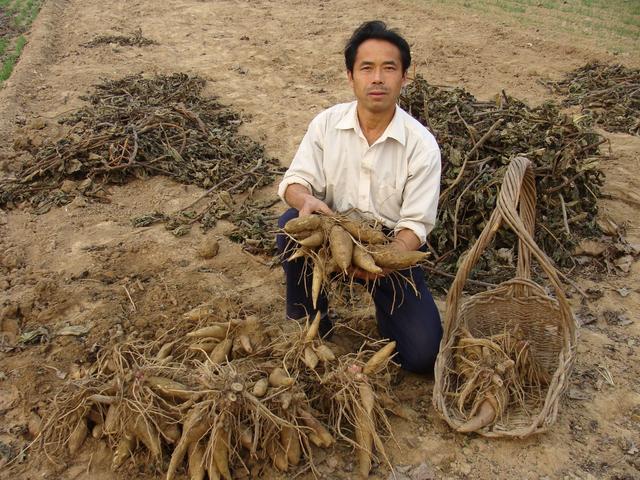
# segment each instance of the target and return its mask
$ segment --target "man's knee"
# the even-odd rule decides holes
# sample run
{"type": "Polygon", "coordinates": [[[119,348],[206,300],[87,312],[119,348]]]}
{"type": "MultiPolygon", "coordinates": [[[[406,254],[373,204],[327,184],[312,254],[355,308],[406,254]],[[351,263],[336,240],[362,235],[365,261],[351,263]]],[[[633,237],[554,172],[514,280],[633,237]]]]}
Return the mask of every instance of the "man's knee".
{"type": "Polygon", "coordinates": [[[419,328],[404,332],[403,338],[397,338],[398,361],[404,369],[417,373],[428,373],[432,372],[439,349],[442,336],[442,329],[440,324],[439,317],[435,316],[422,324],[419,328]]]}
{"type": "Polygon", "coordinates": [[[438,352],[438,347],[428,346],[430,347],[420,349],[416,348],[406,349],[403,351],[398,351],[398,360],[402,368],[410,372],[422,374],[433,372],[435,362],[438,352]]]}

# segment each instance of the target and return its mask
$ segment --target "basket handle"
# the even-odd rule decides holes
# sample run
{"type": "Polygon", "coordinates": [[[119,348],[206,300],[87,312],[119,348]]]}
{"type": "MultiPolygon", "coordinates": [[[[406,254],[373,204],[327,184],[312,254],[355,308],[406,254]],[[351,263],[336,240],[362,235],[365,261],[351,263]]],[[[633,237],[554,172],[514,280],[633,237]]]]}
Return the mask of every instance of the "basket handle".
{"type": "MultiPolygon", "coordinates": [[[[496,208],[501,210],[502,218],[501,225],[504,221],[506,209],[513,211],[519,206],[519,216],[522,221],[522,226],[529,236],[533,239],[535,226],[536,193],[535,176],[531,162],[524,157],[516,157],[511,163],[505,175],[498,199],[496,208]]],[[[516,277],[528,280],[531,276],[531,251],[515,227],[510,225],[517,235],[518,240],[516,277]]],[[[516,294],[520,296],[527,296],[528,289],[520,285],[515,285],[516,294]]]]}
{"type": "MultiPolygon", "coordinates": [[[[497,205],[481,234],[464,259],[448,292],[445,319],[445,339],[449,337],[458,326],[458,307],[464,286],[472,269],[499,229],[503,221],[518,235],[518,255],[517,276],[526,279],[530,278],[530,257],[532,253],[548,277],[554,289],[562,314],[563,322],[568,329],[572,338],[575,334],[575,324],[555,269],[548,258],[539,248],[533,238],[535,219],[535,204],[536,200],[534,171],[531,163],[526,157],[515,157],[508,166],[498,198],[497,205]],[[516,211],[519,204],[520,212],[516,211]]],[[[525,284],[514,287],[519,289],[527,289],[525,284]]],[[[520,291],[526,294],[526,290],[520,291]]]]}
{"type": "MultiPolygon", "coordinates": [[[[533,228],[535,220],[535,178],[532,163],[524,157],[516,157],[510,165],[509,170],[515,172],[513,176],[507,175],[497,203],[503,220],[518,236],[519,248],[519,269],[520,267],[520,256],[524,257],[522,269],[526,268],[527,276],[530,271],[530,255],[532,254],[547,276],[554,290],[555,295],[558,302],[564,327],[568,329],[569,335],[564,338],[567,343],[569,338],[575,338],[576,332],[575,321],[558,276],[558,271],[548,257],[538,246],[533,237],[533,228]],[[521,179],[521,187],[519,196],[520,206],[520,216],[516,210],[517,203],[514,204],[512,195],[513,185],[517,178],[521,179]]],[[[570,344],[565,345],[569,350],[570,344]]]]}
{"type": "MultiPolygon", "coordinates": [[[[504,219],[506,209],[519,205],[519,216],[522,221],[522,226],[529,237],[533,239],[535,227],[536,191],[535,176],[531,162],[524,157],[516,157],[512,163],[513,168],[508,170],[497,202],[504,219]]],[[[530,279],[531,265],[531,251],[519,232],[514,229],[518,235],[518,256],[516,276],[520,278],[530,279]]]]}

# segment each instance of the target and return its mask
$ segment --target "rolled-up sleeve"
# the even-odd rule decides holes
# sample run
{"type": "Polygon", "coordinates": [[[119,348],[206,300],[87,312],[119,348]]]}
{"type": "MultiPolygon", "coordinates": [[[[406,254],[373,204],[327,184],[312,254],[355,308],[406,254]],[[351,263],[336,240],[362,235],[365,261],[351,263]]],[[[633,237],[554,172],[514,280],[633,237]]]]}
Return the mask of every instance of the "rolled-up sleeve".
{"type": "Polygon", "coordinates": [[[411,229],[423,245],[426,241],[426,237],[435,226],[440,188],[441,164],[441,157],[439,148],[418,151],[409,161],[408,169],[409,173],[403,192],[402,205],[400,211],[400,218],[394,229],[395,233],[403,229],[411,229]]]}
{"type": "Polygon", "coordinates": [[[285,193],[288,186],[292,184],[300,184],[308,188],[314,196],[322,200],[326,197],[326,181],[322,166],[323,155],[324,125],[325,122],[322,113],[312,120],[306,133],[302,140],[291,164],[279,185],[278,190],[278,195],[285,202],[285,193]]]}

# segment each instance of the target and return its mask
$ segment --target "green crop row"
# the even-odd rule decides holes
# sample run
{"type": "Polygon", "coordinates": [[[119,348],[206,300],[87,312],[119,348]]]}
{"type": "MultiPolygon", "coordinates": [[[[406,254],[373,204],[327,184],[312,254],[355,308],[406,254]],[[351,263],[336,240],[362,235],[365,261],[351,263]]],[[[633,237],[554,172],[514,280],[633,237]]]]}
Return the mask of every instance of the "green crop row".
{"type": "Polygon", "coordinates": [[[536,28],[543,25],[555,30],[591,39],[600,46],[604,46],[614,52],[621,51],[636,52],[640,51],[640,0],[416,0],[422,4],[456,6],[495,18],[509,19],[514,23],[536,28]]]}
{"type": "Polygon", "coordinates": [[[27,30],[36,17],[44,0],[0,0],[0,15],[8,20],[5,36],[0,36],[0,84],[6,80],[10,75],[27,41],[22,33],[27,30]]]}

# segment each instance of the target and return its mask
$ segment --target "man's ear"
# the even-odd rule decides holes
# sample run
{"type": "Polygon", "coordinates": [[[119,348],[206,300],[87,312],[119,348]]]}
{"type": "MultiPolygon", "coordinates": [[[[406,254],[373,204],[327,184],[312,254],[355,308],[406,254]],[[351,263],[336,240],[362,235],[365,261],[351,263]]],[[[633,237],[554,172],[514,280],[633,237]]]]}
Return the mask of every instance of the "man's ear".
{"type": "Polygon", "coordinates": [[[347,77],[350,85],[353,86],[353,72],[351,70],[347,70],[347,77]]]}
{"type": "Polygon", "coordinates": [[[402,83],[402,85],[403,87],[407,85],[408,81],[408,70],[405,70],[403,74],[402,83]]]}

